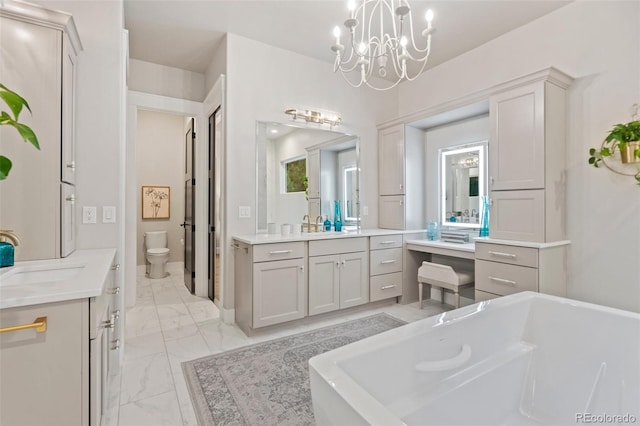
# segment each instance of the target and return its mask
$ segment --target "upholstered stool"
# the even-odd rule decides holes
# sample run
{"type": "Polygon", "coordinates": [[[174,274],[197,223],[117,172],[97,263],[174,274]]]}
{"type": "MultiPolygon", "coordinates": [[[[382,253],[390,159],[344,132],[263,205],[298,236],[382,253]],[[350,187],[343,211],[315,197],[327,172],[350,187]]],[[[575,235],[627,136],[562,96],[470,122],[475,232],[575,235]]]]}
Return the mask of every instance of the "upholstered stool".
{"type": "Polygon", "coordinates": [[[456,271],[451,266],[424,261],[418,271],[419,297],[419,301],[420,309],[422,309],[422,303],[423,285],[427,283],[429,294],[431,286],[433,286],[441,288],[441,303],[444,303],[444,289],[453,290],[455,301],[454,304],[455,308],[459,308],[460,302],[459,290],[463,288],[474,286],[474,281],[473,272],[460,270],[456,271]]]}

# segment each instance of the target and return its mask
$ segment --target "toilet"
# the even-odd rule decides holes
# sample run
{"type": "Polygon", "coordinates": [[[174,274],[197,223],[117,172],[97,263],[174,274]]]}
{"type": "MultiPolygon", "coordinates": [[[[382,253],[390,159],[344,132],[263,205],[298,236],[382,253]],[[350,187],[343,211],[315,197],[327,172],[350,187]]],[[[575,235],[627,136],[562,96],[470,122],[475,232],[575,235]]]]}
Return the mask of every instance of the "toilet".
{"type": "Polygon", "coordinates": [[[147,264],[146,265],[146,273],[149,278],[156,279],[163,278],[169,275],[169,273],[165,271],[165,266],[169,259],[169,255],[170,251],[167,247],[168,243],[167,231],[153,231],[144,233],[144,245],[147,264]]]}

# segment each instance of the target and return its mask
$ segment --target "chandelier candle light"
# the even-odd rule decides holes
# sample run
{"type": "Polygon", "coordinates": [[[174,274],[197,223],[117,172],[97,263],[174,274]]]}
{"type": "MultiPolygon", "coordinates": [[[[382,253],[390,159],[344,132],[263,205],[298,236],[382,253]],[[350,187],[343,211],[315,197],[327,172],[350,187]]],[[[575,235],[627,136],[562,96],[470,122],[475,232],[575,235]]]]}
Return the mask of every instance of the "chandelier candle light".
{"type": "Polygon", "coordinates": [[[333,72],[340,70],[348,83],[357,88],[364,84],[376,90],[389,90],[405,80],[411,81],[418,77],[425,68],[431,49],[431,36],[434,30],[432,23],[434,15],[430,8],[425,14],[427,26],[422,32],[422,40],[414,40],[413,20],[408,0],[363,0],[358,7],[355,0],[348,0],[349,18],[343,23],[349,34],[348,48],[341,44],[341,27],[335,26],[333,33],[336,42],[331,48],[336,55],[333,72]],[[410,76],[407,68],[407,60],[421,64],[418,71],[410,76]],[[346,75],[352,73],[359,74],[359,81],[355,82],[346,75]],[[374,82],[369,79],[373,74],[382,78],[374,82]],[[394,73],[387,78],[389,69],[394,73]],[[385,86],[384,81],[389,82],[385,86]]]}

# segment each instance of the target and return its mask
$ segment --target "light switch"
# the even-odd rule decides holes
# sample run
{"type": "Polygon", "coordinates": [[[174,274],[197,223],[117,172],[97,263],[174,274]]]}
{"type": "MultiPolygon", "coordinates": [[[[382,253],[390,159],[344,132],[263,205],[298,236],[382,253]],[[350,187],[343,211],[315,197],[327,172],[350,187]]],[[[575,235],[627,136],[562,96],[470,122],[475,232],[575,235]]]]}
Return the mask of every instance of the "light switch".
{"type": "Polygon", "coordinates": [[[250,218],[251,216],[250,210],[250,206],[239,206],[239,218],[250,218]]]}
{"type": "Polygon", "coordinates": [[[95,224],[97,220],[96,218],[97,214],[97,208],[94,206],[86,206],[84,207],[83,208],[83,224],[95,224]]]}
{"type": "Polygon", "coordinates": [[[116,210],[115,206],[104,206],[102,210],[102,223],[116,223],[116,210]]]}

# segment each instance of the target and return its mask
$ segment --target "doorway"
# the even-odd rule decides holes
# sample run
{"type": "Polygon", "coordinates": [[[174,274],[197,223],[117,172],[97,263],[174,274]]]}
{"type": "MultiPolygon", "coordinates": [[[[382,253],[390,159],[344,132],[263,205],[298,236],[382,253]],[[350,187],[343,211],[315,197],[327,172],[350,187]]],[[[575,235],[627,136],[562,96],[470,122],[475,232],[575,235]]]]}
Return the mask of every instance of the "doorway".
{"type": "Polygon", "coordinates": [[[208,266],[208,297],[219,306],[220,300],[220,234],[221,230],[220,215],[220,196],[221,192],[220,183],[220,159],[219,150],[221,138],[221,111],[219,106],[209,117],[208,126],[209,158],[208,166],[209,188],[208,206],[209,204],[208,227],[209,231],[208,238],[208,247],[209,257],[208,266]]]}
{"type": "Polygon", "coordinates": [[[185,169],[184,184],[184,221],[181,226],[184,228],[184,283],[190,293],[195,294],[195,257],[196,253],[195,242],[195,204],[196,182],[194,173],[195,155],[195,142],[196,138],[195,129],[195,118],[190,118],[185,137],[185,169]]]}

